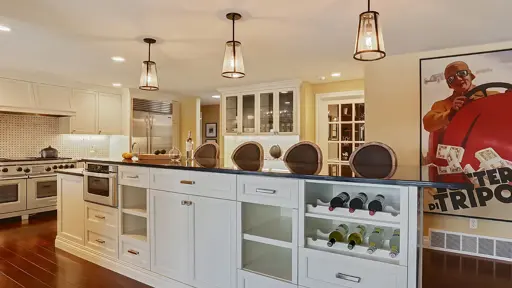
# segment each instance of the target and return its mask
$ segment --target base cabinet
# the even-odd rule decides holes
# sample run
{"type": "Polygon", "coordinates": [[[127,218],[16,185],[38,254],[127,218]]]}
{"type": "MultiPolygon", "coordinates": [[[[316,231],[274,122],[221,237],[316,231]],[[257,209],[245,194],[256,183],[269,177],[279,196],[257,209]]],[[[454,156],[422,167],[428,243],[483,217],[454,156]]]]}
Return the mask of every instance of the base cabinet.
{"type": "Polygon", "coordinates": [[[59,212],[57,221],[58,225],[57,229],[60,237],[81,245],[84,245],[85,223],[85,207],[83,199],[83,177],[63,174],[59,174],[57,184],[57,204],[59,212]]]}
{"type": "Polygon", "coordinates": [[[292,284],[284,282],[267,277],[252,273],[241,270],[238,270],[238,288],[293,288],[297,288],[297,285],[292,284]]]}

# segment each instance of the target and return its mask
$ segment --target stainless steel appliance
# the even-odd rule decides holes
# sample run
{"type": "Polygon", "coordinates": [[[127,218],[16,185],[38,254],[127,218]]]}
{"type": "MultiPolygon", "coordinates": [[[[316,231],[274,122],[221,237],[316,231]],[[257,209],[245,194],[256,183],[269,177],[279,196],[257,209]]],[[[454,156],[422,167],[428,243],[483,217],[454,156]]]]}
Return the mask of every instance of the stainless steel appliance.
{"type": "Polygon", "coordinates": [[[83,197],[85,201],[91,202],[113,207],[118,207],[117,198],[117,166],[112,166],[107,164],[95,163],[86,163],[85,169],[83,173],[84,175],[84,193],[83,197]]]}
{"type": "Polygon", "coordinates": [[[149,153],[153,153],[157,150],[165,149],[167,152],[173,147],[172,138],[172,124],[173,104],[170,102],[166,102],[134,98],[132,108],[133,112],[132,129],[132,152],[149,153]]]}
{"type": "Polygon", "coordinates": [[[57,188],[56,171],[60,169],[75,168],[77,164],[76,161],[70,158],[55,158],[28,157],[24,158],[0,158],[0,218],[4,218],[31,214],[46,211],[55,210],[57,199],[57,188]]]}

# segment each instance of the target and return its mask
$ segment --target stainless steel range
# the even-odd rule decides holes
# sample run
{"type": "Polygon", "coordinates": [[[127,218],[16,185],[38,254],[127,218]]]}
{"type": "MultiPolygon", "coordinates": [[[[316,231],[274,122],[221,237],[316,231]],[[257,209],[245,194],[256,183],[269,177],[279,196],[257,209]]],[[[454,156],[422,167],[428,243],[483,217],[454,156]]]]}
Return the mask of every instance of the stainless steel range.
{"type": "Polygon", "coordinates": [[[60,169],[75,168],[77,165],[77,161],[70,158],[50,158],[28,157],[26,158],[0,158],[0,219],[17,216],[22,216],[25,218],[32,214],[56,209],[57,195],[57,188],[56,171],[60,169]]]}

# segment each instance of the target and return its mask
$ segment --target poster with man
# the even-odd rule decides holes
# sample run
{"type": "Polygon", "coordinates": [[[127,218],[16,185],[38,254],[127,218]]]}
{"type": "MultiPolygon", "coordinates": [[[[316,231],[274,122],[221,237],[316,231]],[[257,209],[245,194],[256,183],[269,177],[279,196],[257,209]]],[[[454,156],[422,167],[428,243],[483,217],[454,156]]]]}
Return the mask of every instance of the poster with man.
{"type": "Polygon", "coordinates": [[[512,220],[512,206],[502,206],[512,202],[512,135],[511,131],[512,115],[512,49],[471,54],[422,59],[420,63],[421,77],[421,126],[422,179],[431,181],[456,182],[465,182],[474,184],[474,188],[455,191],[432,189],[426,191],[424,205],[425,211],[502,220],[512,220]]]}

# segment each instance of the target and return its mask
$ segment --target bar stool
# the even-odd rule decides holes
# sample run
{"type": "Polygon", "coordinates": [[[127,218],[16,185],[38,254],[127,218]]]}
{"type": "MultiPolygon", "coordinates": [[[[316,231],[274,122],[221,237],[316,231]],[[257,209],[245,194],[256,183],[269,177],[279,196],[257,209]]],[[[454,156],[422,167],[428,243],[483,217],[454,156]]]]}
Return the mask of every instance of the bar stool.
{"type": "Polygon", "coordinates": [[[205,143],[196,148],[194,155],[194,159],[196,164],[201,167],[208,168],[214,168],[218,166],[220,154],[220,146],[216,143],[205,143]]]}
{"type": "Polygon", "coordinates": [[[388,179],[392,177],[396,171],[397,163],[396,155],[392,148],[385,144],[380,142],[370,142],[361,146],[350,156],[349,163],[350,167],[357,177],[368,178],[388,179]]]}
{"type": "Polygon", "coordinates": [[[295,144],[288,149],[284,155],[283,160],[286,166],[290,172],[296,174],[311,175],[315,175],[321,172],[323,163],[323,159],[322,152],[318,145],[312,142],[308,141],[302,141],[295,144]]]}
{"type": "Polygon", "coordinates": [[[260,171],[263,169],[264,161],[264,151],[262,145],[254,141],[250,141],[240,144],[234,151],[231,157],[234,164],[237,168],[241,170],[252,171],[260,171]]]}

